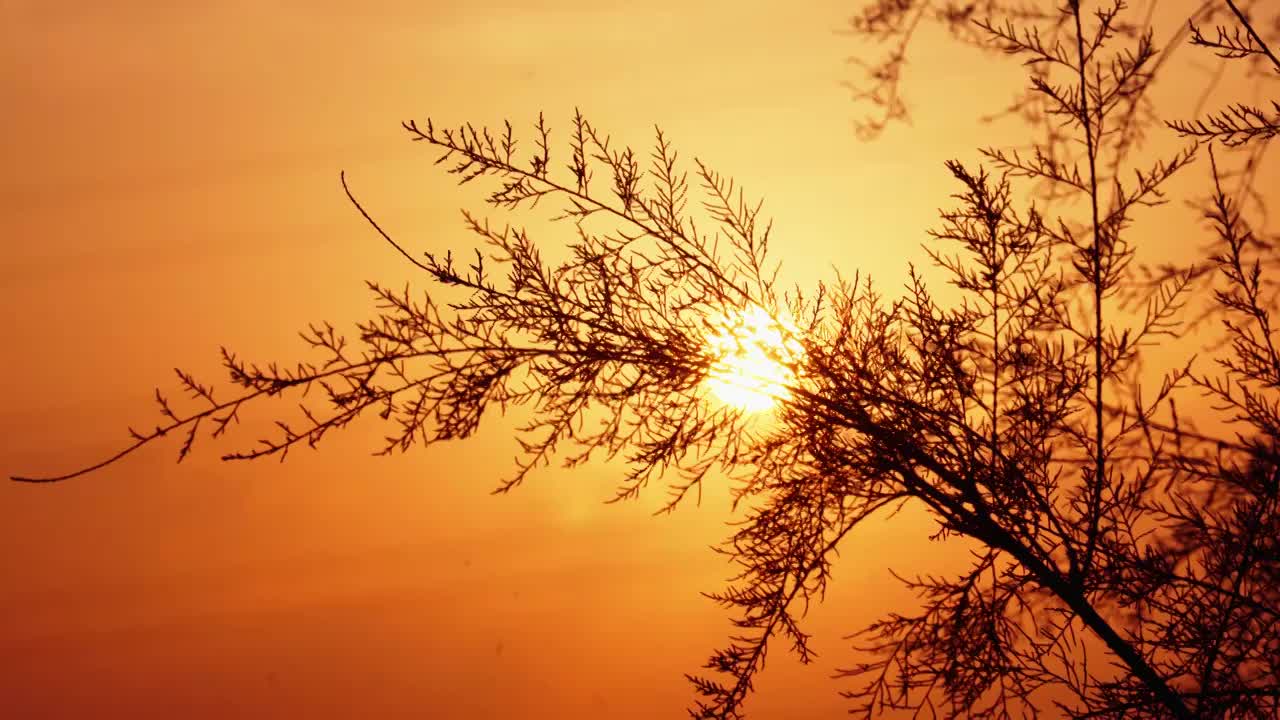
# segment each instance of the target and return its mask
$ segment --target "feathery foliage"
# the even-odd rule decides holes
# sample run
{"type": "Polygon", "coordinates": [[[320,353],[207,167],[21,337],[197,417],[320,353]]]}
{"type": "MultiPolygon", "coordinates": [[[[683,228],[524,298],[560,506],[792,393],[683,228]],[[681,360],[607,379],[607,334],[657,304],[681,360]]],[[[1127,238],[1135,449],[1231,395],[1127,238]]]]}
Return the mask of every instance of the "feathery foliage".
{"type": "MultiPolygon", "coordinates": [[[[181,436],[180,461],[201,435],[226,435],[247,405],[272,396],[302,395],[296,417],[276,423],[278,433],[226,459],[280,458],[371,412],[390,423],[384,453],[469,436],[487,414],[528,405],[531,419],[518,432],[523,454],[497,491],[505,493],[554,460],[570,467],[600,456],[626,464],[616,499],[633,498],[654,480],[667,483],[671,510],[715,473],[734,477],[739,518],[721,549],[739,568],[729,586],[710,596],[734,617],[737,631],[692,680],[695,718],[739,718],[770,648],[781,642],[805,662],[814,656],[801,620],[809,604],[822,601],[839,545],[868,517],[910,502],[929,508],[941,537],[964,536],[980,545],[969,567],[954,577],[902,577],[922,600],[918,612],[890,614],[857,634],[860,661],[842,672],[853,711],[867,718],[900,708],[925,716],[1008,717],[1047,714],[1080,717],[1274,717],[1280,710],[1280,398],[1280,365],[1271,324],[1274,290],[1264,271],[1275,252],[1247,223],[1208,143],[1243,149],[1275,135],[1275,117],[1245,106],[1168,127],[1188,138],[1184,150],[1141,164],[1133,159],[1147,134],[1168,131],[1148,98],[1167,55],[1119,0],[1095,6],[874,0],[851,22],[851,33],[889,45],[856,96],[878,110],[860,129],[868,138],[908,115],[901,82],[911,39],[924,21],[941,23],[956,39],[1020,59],[1029,72],[1029,90],[1011,108],[1038,137],[1029,148],[984,148],[985,168],[946,163],[957,189],[926,245],[934,272],[909,270],[905,295],[891,300],[858,274],[802,291],[780,292],[763,206],[702,161],[683,162],[661,130],[648,156],[623,147],[577,112],[562,143],[540,115],[527,139],[503,128],[404,123],[411,138],[439,150],[439,163],[460,182],[485,184],[489,205],[510,214],[553,203],[569,259],[550,263],[526,228],[464,215],[480,246],[465,256],[416,256],[384,231],[347,188],[351,201],[380,235],[434,283],[463,298],[455,302],[369,283],[378,310],[351,342],[327,323],[302,332],[318,359],[290,366],[253,364],[223,350],[234,392],[227,398],[179,370],[194,407],[180,411],[157,391],[162,421],[113,458],[75,473],[30,481],[60,481],[96,470],[172,433],[181,436]],[[708,343],[719,317],[756,311],[771,316],[781,346],[762,351],[791,377],[766,427],[706,393],[723,353],[708,343]],[[1198,266],[1142,268],[1130,238],[1134,211],[1163,203],[1170,179],[1207,155],[1214,248],[1198,266]],[[1151,385],[1141,369],[1145,349],[1186,329],[1189,308],[1208,297],[1229,338],[1211,371],[1189,363],[1151,385]],[[1196,390],[1208,394],[1240,429],[1233,437],[1198,431],[1178,417],[1176,399],[1196,390]],[[962,298],[943,305],[925,276],[945,278],[962,298]]],[[[1208,37],[1199,27],[1221,9],[1206,2],[1177,39],[1235,61],[1279,63],[1243,10],[1224,0],[1234,22],[1208,37]]]]}

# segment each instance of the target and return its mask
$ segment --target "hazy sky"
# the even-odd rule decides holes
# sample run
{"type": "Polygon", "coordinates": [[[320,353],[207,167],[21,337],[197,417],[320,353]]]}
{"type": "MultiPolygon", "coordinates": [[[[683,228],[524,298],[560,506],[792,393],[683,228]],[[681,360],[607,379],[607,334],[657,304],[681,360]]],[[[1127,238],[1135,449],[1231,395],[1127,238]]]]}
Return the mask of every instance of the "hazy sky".
{"type": "MultiPolygon", "coordinates": [[[[416,251],[471,247],[456,211],[482,207],[475,187],[456,189],[398,126],[405,118],[529,124],[541,109],[562,130],[577,106],[619,139],[645,148],[660,124],[686,157],[698,156],[767,198],[788,282],[862,269],[895,287],[952,188],[940,163],[1009,139],[1010,128],[977,123],[979,108],[1002,105],[1019,82],[1016,62],[987,71],[974,54],[924,35],[909,86],[917,121],[870,145],[855,140],[845,58],[857,48],[836,33],[855,4],[848,2],[329,2],[107,3],[0,0],[0,159],[0,301],[4,322],[0,462],[2,472],[60,472],[101,458],[126,440],[125,427],[155,422],[151,394],[157,383],[176,398],[174,364],[218,382],[217,348],[225,343],[252,360],[304,359],[295,330],[325,318],[343,327],[369,313],[365,278],[396,285],[423,280],[370,232],[341,194],[339,170],[387,228],[416,251]]],[[[0,697],[14,717],[613,717],[679,717],[693,694],[681,673],[696,670],[730,630],[723,614],[697,593],[719,588],[729,569],[706,548],[725,534],[722,495],[668,517],[650,518],[663,489],[632,505],[604,507],[618,468],[542,473],[513,495],[489,496],[514,454],[510,420],[493,419],[476,439],[391,458],[370,458],[382,428],[365,422],[286,463],[222,464],[210,443],[179,467],[174,444],[154,447],[104,472],[56,487],[0,486],[0,697]]],[[[837,717],[843,706],[829,674],[852,659],[842,636],[907,600],[885,569],[943,570],[964,548],[930,546],[920,516],[909,512],[889,524],[873,522],[847,542],[836,587],[811,619],[820,661],[802,669],[777,648],[750,707],[755,718],[837,717]]],[[[243,448],[258,436],[243,431],[232,442],[243,448]]],[[[537,236],[554,245],[554,227],[537,236]]]]}

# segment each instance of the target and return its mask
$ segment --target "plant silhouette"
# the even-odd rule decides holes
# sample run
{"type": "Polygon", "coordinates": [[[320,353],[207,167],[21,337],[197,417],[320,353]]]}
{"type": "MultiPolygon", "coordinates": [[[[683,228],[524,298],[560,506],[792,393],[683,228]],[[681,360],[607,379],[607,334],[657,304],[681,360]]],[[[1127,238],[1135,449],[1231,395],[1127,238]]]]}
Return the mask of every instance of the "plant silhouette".
{"type": "MultiPolygon", "coordinates": [[[[567,234],[568,260],[550,263],[525,229],[465,214],[481,245],[465,256],[416,255],[383,230],[342,179],[347,196],[376,232],[457,301],[369,283],[378,310],[351,341],[327,323],[302,332],[317,359],[289,366],[251,363],[224,349],[230,397],[178,370],[193,408],[179,409],[157,390],[162,421],[112,458],[67,475],[14,480],[52,483],[92,472],[170,434],[180,436],[179,461],[202,435],[223,436],[247,407],[267,398],[317,392],[274,435],[225,459],[281,458],[372,412],[391,424],[382,453],[469,436],[486,414],[527,405],[531,419],[518,430],[522,455],[496,492],[507,492],[553,460],[570,467],[600,456],[626,464],[615,499],[633,498],[653,481],[667,484],[670,511],[712,475],[731,475],[740,519],[721,549],[738,566],[735,580],[712,597],[734,616],[737,632],[696,677],[694,717],[739,718],[771,645],[780,641],[806,662],[812,655],[801,616],[823,596],[839,544],[867,518],[913,502],[929,509],[940,537],[965,536],[980,545],[969,568],[955,577],[903,577],[922,599],[918,613],[888,615],[857,635],[863,661],[842,672],[853,711],[866,717],[901,708],[926,716],[1005,717],[1049,713],[1077,717],[1269,718],[1280,713],[1280,407],[1280,364],[1271,327],[1270,245],[1250,228],[1241,205],[1259,199],[1255,169],[1280,124],[1280,113],[1239,104],[1192,119],[1158,117],[1147,93],[1165,59],[1147,27],[1119,2],[1088,7],[978,1],[963,6],[914,0],[875,0],[850,25],[856,35],[890,41],[888,58],[871,63],[856,96],[877,110],[860,128],[869,138],[907,114],[900,83],[911,37],[923,22],[939,22],[958,39],[1019,57],[1030,72],[1030,88],[1015,110],[1039,136],[1030,150],[985,148],[986,168],[946,162],[957,189],[926,246],[935,268],[962,296],[942,303],[923,273],[911,268],[904,296],[891,300],[859,274],[802,290],[781,291],[763,206],[703,161],[683,162],[660,129],[648,155],[621,146],[577,112],[562,143],[540,115],[529,138],[503,128],[404,123],[411,138],[439,149],[443,168],[464,183],[486,184],[489,205],[515,213],[553,204],[567,234]],[[1185,173],[1195,157],[1212,191],[1204,214],[1215,230],[1202,262],[1187,267],[1139,265],[1128,237],[1134,209],[1161,204],[1169,178],[1185,173]],[[770,360],[787,368],[767,424],[707,393],[727,351],[713,342],[719,317],[772,318],[770,360]],[[1190,363],[1144,389],[1141,368],[1146,348],[1205,316],[1222,319],[1228,337],[1209,373],[1190,363]],[[1196,390],[1213,396],[1237,432],[1202,431],[1177,416],[1177,397],[1196,390]],[[1131,161],[1144,137],[1156,131],[1185,136],[1185,149],[1139,167],[1131,161]],[[1218,155],[1245,157],[1239,170],[1219,169],[1218,155]]],[[[1280,64],[1247,13],[1228,0],[1197,8],[1179,41],[1272,73],[1280,64]]]]}

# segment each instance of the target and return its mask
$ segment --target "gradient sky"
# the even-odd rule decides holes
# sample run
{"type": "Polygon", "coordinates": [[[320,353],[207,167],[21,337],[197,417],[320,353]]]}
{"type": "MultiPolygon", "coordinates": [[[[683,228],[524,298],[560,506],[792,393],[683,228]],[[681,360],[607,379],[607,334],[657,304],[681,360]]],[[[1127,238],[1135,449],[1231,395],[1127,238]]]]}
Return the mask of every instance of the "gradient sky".
{"type": "MultiPolygon", "coordinates": [[[[855,140],[845,58],[856,48],[836,33],[855,4],[844,2],[378,2],[58,3],[0,0],[0,93],[6,108],[0,140],[0,302],[4,318],[0,467],[4,474],[62,472],[101,458],[126,440],[125,427],[155,422],[151,394],[157,383],[176,398],[174,364],[218,382],[217,348],[225,343],[255,361],[305,358],[295,330],[322,319],[346,328],[370,311],[363,280],[422,283],[402,259],[375,238],[342,195],[337,173],[344,169],[361,200],[404,244],[421,251],[471,247],[457,210],[482,208],[476,188],[455,188],[398,126],[404,118],[529,124],[541,109],[561,129],[577,106],[617,138],[647,149],[656,122],[687,157],[698,156],[766,197],[789,282],[860,269],[895,287],[952,188],[941,162],[1008,139],[1015,128],[977,123],[979,109],[1002,106],[1019,82],[1016,62],[990,68],[976,56],[926,33],[917,48],[910,91],[917,121],[870,145],[855,140]]],[[[663,491],[626,506],[604,506],[618,469],[600,464],[569,473],[543,472],[509,497],[488,495],[515,453],[510,420],[494,418],[475,439],[390,458],[369,457],[381,434],[377,423],[363,423],[286,463],[222,464],[208,442],[180,467],[169,442],[95,475],[50,488],[0,484],[0,693],[12,718],[678,717],[693,695],[681,673],[696,670],[730,630],[725,616],[698,592],[719,588],[729,569],[706,548],[725,534],[723,493],[668,517],[650,518],[663,491]]],[[[776,649],[750,708],[755,718],[837,717],[844,706],[830,672],[853,659],[842,636],[909,600],[885,570],[944,570],[965,548],[928,544],[923,516],[910,510],[889,523],[873,521],[848,541],[828,603],[811,614],[820,661],[805,669],[776,649]]],[[[554,245],[554,227],[536,236],[554,245]]]]}

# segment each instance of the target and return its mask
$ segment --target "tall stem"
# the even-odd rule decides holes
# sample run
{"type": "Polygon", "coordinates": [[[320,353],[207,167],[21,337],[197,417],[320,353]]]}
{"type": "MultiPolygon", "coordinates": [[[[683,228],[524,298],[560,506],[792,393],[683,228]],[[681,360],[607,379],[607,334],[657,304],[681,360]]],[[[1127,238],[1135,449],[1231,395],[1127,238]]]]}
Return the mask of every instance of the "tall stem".
{"type": "Polygon", "coordinates": [[[1104,422],[1103,387],[1104,383],[1103,342],[1103,299],[1104,291],[1102,237],[1100,226],[1096,162],[1097,150],[1095,146],[1093,124],[1090,114],[1085,50],[1082,26],[1080,0],[1072,0],[1071,5],[1076,31],[1080,88],[1080,119],[1084,130],[1089,168],[1090,200],[1092,215],[1091,281],[1094,292],[1094,335],[1093,339],[1095,395],[1094,399],[1095,441],[1094,475],[1090,483],[1088,505],[1088,530],[1082,569],[1082,577],[1090,572],[1100,524],[1102,489],[1105,481],[1104,422]]]}

